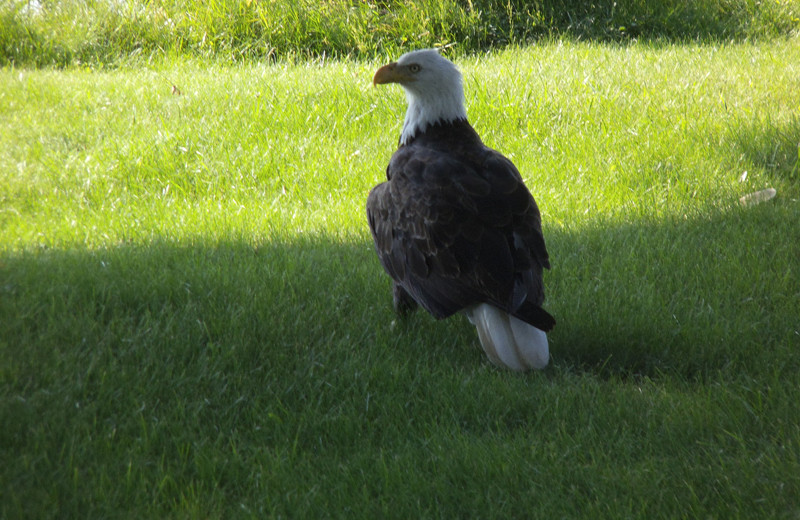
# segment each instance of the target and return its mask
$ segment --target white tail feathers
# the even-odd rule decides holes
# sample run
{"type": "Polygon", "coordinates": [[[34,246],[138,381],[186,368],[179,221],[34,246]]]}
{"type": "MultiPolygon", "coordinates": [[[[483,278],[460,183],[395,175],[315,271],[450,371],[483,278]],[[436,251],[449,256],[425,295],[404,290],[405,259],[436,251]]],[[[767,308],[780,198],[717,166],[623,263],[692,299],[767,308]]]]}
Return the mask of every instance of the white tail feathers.
{"type": "Polygon", "coordinates": [[[482,347],[491,361],[496,365],[517,371],[532,369],[543,369],[549,362],[549,349],[547,337],[545,332],[530,325],[489,304],[480,304],[464,312],[472,323],[476,326],[482,347]]]}

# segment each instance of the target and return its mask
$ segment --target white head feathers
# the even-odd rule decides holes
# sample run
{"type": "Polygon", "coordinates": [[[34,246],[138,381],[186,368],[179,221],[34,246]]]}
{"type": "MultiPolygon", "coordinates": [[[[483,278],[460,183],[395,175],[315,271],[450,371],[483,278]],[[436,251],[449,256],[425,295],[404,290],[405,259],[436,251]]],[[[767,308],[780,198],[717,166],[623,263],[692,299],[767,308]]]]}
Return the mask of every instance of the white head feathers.
{"type": "Polygon", "coordinates": [[[398,83],[404,88],[408,104],[400,143],[405,144],[412,138],[436,123],[447,123],[467,118],[461,74],[453,63],[440,55],[435,49],[426,49],[406,53],[395,62],[380,68],[376,73],[373,84],[398,83]]]}

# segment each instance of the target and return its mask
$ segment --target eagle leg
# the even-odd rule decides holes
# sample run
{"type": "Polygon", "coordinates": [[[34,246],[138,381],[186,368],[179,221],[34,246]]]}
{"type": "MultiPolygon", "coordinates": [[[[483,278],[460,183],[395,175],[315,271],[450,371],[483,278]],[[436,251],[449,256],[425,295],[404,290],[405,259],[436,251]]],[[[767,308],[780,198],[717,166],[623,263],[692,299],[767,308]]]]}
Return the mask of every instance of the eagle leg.
{"type": "Polygon", "coordinates": [[[418,307],[418,303],[413,298],[402,286],[396,283],[393,283],[393,302],[395,311],[398,315],[403,316],[407,315],[414,311],[418,307]]]}

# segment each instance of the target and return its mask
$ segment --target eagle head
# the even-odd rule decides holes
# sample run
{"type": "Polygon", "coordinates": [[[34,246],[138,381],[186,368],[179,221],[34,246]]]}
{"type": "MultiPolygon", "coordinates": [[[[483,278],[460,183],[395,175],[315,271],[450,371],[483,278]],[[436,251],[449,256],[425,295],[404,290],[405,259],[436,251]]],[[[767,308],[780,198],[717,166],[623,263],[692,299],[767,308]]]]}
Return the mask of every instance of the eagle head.
{"type": "Polygon", "coordinates": [[[404,88],[408,104],[402,135],[400,141],[404,145],[419,133],[425,132],[429,126],[439,123],[448,123],[467,118],[465,106],[461,72],[451,61],[445,58],[435,49],[425,49],[410,52],[403,55],[397,61],[381,67],[376,72],[373,79],[373,85],[397,83],[404,88]]]}

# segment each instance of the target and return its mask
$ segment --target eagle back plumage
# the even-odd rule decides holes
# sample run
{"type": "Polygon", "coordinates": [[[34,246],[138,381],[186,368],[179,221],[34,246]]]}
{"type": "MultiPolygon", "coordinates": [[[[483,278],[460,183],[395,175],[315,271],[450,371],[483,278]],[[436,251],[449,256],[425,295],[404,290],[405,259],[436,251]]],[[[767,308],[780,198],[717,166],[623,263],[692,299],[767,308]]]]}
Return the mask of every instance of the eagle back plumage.
{"type": "Polygon", "coordinates": [[[381,264],[395,282],[395,298],[408,296],[440,320],[478,303],[489,303],[544,331],[550,330],[556,321],[540,307],[544,299],[542,269],[550,266],[541,227],[540,213],[534,200],[511,161],[483,144],[475,131],[465,119],[454,122],[434,125],[399,148],[392,157],[387,170],[387,181],[376,186],[370,193],[367,203],[368,220],[381,264]]]}

